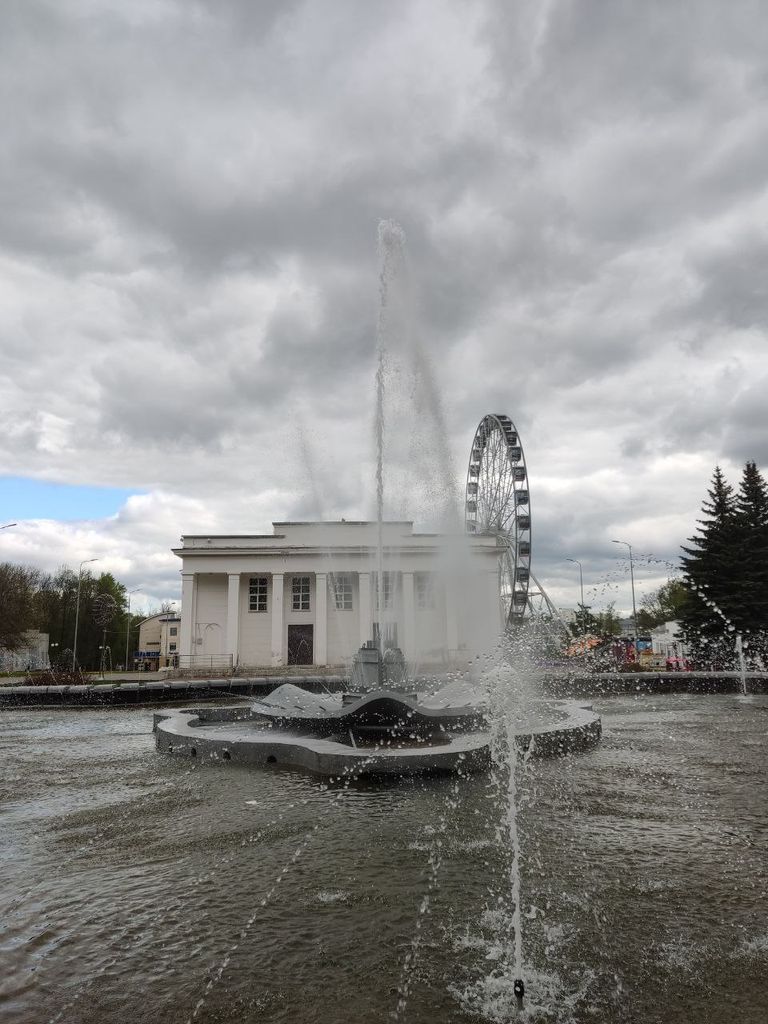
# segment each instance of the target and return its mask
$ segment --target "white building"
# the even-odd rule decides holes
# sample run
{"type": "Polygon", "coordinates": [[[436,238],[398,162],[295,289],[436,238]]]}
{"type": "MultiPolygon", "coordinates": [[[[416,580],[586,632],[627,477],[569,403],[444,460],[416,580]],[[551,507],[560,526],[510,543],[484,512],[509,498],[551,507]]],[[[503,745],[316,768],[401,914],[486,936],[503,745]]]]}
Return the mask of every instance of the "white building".
{"type": "Polygon", "coordinates": [[[410,663],[448,663],[491,647],[500,629],[497,544],[493,536],[452,537],[414,533],[412,522],[383,523],[383,612],[378,612],[378,526],[374,522],[338,522],[273,523],[273,535],[233,536],[185,536],[175,554],[182,559],[182,609],[178,652],[180,667],[231,664],[242,668],[298,664],[331,665],[349,664],[356,650],[373,636],[375,623],[385,637],[400,646],[410,663]]]}
{"type": "Polygon", "coordinates": [[[24,634],[23,644],[19,649],[12,651],[0,648],[0,672],[17,672],[21,671],[46,669],[50,667],[49,656],[49,634],[33,630],[24,634]]]}
{"type": "Polygon", "coordinates": [[[650,632],[654,654],[667,658],[686,657],[688,652],[682,640],[679,622],[671,619],[653,628],[650,632]]]}

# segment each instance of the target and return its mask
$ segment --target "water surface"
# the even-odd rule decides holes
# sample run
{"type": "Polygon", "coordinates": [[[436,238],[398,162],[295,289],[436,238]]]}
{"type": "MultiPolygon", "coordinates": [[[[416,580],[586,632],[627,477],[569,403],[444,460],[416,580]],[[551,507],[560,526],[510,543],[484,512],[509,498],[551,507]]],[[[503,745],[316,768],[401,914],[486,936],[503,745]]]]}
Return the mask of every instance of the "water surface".
{"type": "MultiPolygon", "coordinates": [[[[488,776],[383,784],[327,785],[307,775],[173,759],[154,752],[150,710],[4,712],[0,748],[0,1018],[5,1022],[248,1022],[462,1022],[512,1019],[508,845],[502,823],[501,786],[488,776]]],[[[591,1022],[760,1022],[768,1020],[768,742],[768,698],[667,696],[601,700],[604,740],[596,750],[558,760],[529,762],[519,782],[523,860],[522,891],[528,1020],[591,1022]]]]}

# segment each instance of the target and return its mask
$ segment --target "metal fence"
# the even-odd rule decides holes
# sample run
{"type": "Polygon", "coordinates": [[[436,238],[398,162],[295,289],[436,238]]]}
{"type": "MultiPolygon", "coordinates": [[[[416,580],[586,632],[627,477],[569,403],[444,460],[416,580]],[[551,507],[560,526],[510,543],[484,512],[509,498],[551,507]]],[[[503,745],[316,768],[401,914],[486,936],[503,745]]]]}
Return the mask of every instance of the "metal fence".
{"type": "Polygon", "coordinates": [[[223,672],[231,672],[233,668],[233,658],[232,654],[222,655],[209,655],[197,654],[185,655],[181,654],[177,656],[178,662],[178,668],[182,670],[215,670],[223,672]]]}

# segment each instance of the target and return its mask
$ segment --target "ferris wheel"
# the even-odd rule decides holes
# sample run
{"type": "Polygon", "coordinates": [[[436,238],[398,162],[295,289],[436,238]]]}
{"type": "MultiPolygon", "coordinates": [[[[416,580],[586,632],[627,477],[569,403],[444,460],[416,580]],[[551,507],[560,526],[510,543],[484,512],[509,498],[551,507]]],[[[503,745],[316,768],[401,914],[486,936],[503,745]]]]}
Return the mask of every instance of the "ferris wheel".
{"type": "Polygon", "coordinates": [[[529,607],[529,589],[531,578],[531,512],[527,470],[523,450],[516,427],[507,415],[488,414],[481,421],[474,435],[467,473],[465,511],[466,531],[471,534],[491,534],[496,537],[499,550],[499,596],[501,621],[504,628],[513,628],[522,622],[529,607]]]}

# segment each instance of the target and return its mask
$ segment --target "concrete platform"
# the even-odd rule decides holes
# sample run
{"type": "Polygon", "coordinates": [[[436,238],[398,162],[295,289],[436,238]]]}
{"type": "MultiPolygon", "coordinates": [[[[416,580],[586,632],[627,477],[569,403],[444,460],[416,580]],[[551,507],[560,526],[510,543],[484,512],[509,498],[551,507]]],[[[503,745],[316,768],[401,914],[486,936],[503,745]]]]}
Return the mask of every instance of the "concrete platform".
{"type": "MultiPolygon", "coordinates": [[[[323,709],[289,691],[274,700],[271,714],[262,702],[251,706],[216,708],[212,707],[159,712],[153,717],[157,750],[174,755],[262,767],[291,767],[330,777],[399,776],[440,772],[479,771],[488,767],[491,760],[490,732],[479,708],[424,707],[411,698],[378,690],[346,704],[323,697],[323,709]],[[401,712],[388,739],[375,738],[359,743],[367,728],[377,733],[377,715],[392,715],[396,704],[401,712]]],[[[513,724],[517,746],[539,756],[554,756],[588,748],[600,741],[601,721],[591,708],[570,701],[540,702],[513,724]]]]}

